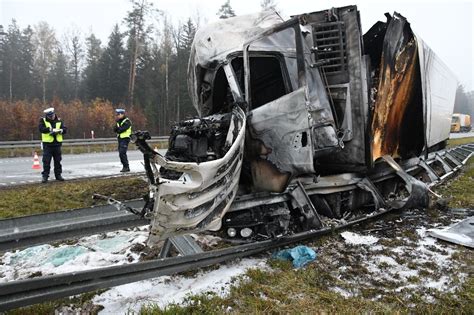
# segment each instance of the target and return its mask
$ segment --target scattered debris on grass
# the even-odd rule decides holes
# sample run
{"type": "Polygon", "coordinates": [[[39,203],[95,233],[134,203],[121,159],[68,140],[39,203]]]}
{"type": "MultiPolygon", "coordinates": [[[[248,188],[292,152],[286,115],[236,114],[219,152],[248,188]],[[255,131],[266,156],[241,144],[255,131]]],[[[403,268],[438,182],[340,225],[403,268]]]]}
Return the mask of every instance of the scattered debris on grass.
{"type": "Polygon", "coordinates": [[[301,245],[288,249],[284,249],[277,252],[272,255],[273,259],[288,261],[292,262],[292,263],[295,268],[300,268],[305,266],[309,263],[315,260],[317,256],[316,252],[312,248],[305,246],[301,245]]]}
{"type": "Polygon", "coordinates": [[[442,240],[469,247],[474,249],[474,217],[469,217],[449,227],[446,227],[442,229],[432,229],[428,230],[428,234],[433,237],[438,238],[442,240]]]}

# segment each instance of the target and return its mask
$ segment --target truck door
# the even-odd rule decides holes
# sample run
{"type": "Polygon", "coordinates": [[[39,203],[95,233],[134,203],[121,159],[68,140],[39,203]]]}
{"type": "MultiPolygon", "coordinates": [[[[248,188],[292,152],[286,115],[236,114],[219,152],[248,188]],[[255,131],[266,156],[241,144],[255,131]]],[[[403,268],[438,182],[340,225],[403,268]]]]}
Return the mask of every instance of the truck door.
{"type": "Polygon", "coordinates": [[[313,160],[319,156],[327,154],[337,148],[339,144],[336,134],[336,128],[331,107],[327,97],[327,92],[316,67],[312,67],[311,54],[304,40],[298,19],[294,18],[264,32],[244,45],[243,51],[245,98],[249,106],[248,125],[246,139],[246,157],[249,162],[254,187],[258,190],[280,192],[285,189],[290,179],[295,176],[315,172],[313,160]],[[270,58],[279,61],[271,65],[270,58]],[[268,71],[273,67],[276,71],[268,71]],[[275,69],[280,66],[280,71],[275,69]]]}

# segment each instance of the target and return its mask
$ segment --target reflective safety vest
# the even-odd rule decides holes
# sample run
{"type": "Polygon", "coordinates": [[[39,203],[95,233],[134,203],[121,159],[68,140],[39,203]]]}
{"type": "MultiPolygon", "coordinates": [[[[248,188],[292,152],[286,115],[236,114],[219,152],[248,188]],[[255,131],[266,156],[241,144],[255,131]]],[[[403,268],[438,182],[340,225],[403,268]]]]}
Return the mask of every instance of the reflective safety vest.
{"type": "MultiPolygon", "coordinates": [[[[118,134],[118,138],[129,138],[131,136],[132,130],[131,124],[130,122],[130,127],[124,131],[122,133],[118,134]]],[[[117,121],[117,127],[121,127],[124,123],[126,121],[131,121],[127,118],[126,118],[121,121],[123,122],[118,123],[117,121]]]]}
{"type": "MultiPolygon", "coordinates": [[[[48,143],[52,143],[54,140],[54,136],[48,133],[42,133],[42,142],[48,143]]],[[[58,142],[62,142],[63,140],[63,135],[59,133],[57,133],[56,136],[56,141],[58,142]]],[[[44,123],[47,128],[53,129],[51,123],[44,118],[43,119],[44,123]]],[[[57,121],[59,122],[56,122],[54,129],[61,129],[62,121],[57,121]]]]}

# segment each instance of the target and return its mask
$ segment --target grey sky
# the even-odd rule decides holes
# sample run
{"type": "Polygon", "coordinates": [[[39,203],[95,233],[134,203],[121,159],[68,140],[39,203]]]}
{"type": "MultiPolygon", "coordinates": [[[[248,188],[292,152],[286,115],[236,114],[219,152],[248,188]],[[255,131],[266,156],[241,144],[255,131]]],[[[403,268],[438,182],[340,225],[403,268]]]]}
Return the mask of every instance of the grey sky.
{"type": "MultiPolygon", "coordinates": [[[[384,13],[396,11],[407,17],[414,30],[452,70],[467,90],[474,90],[474,75],[473,24],[474,6],[472,1],[466,0],[454,0],[450,1],[430,0],[367,1],[347,0],[318,1],[298,0],[277,0],[278,7],[284,15],[290,15],[321,10],[336,6],[356,4],[361,12],[362,29],[365,33],[377,20],[385,20],[384,13]]],[[[29,24],[33,25],[41,21],[45,21],[55,28],[59,39],[66,32],[74,27],[79,28],[84,35],[93,31],[105,44],[115,22],[121,24],[123,19],[130,7],[129,0],[0,0],[0,23],[6,27],[14,17],[22,28],[29,24]]],[[[199,15],[204,23],[213,21],[217,19],[216,13],[225,0],[151,0],[156,8],[162,9],[168,15],[174,23],[199,15]]],[[[257,12],[260,8],[260,0],[231,0],[231,4],[237,15],[257,12]]]]}

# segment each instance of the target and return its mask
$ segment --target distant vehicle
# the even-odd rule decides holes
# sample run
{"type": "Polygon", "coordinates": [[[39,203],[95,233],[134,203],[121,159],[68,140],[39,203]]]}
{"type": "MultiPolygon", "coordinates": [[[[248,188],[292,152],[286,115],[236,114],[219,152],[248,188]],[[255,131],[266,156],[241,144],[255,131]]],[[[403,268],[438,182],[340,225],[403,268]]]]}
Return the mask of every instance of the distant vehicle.
{"type": "Polygon", "coordinates": [[[471,119],[470,115],[455,113],[452,117],[451,128],[451,132],[467,132],[471,131],[471,119]]]}

